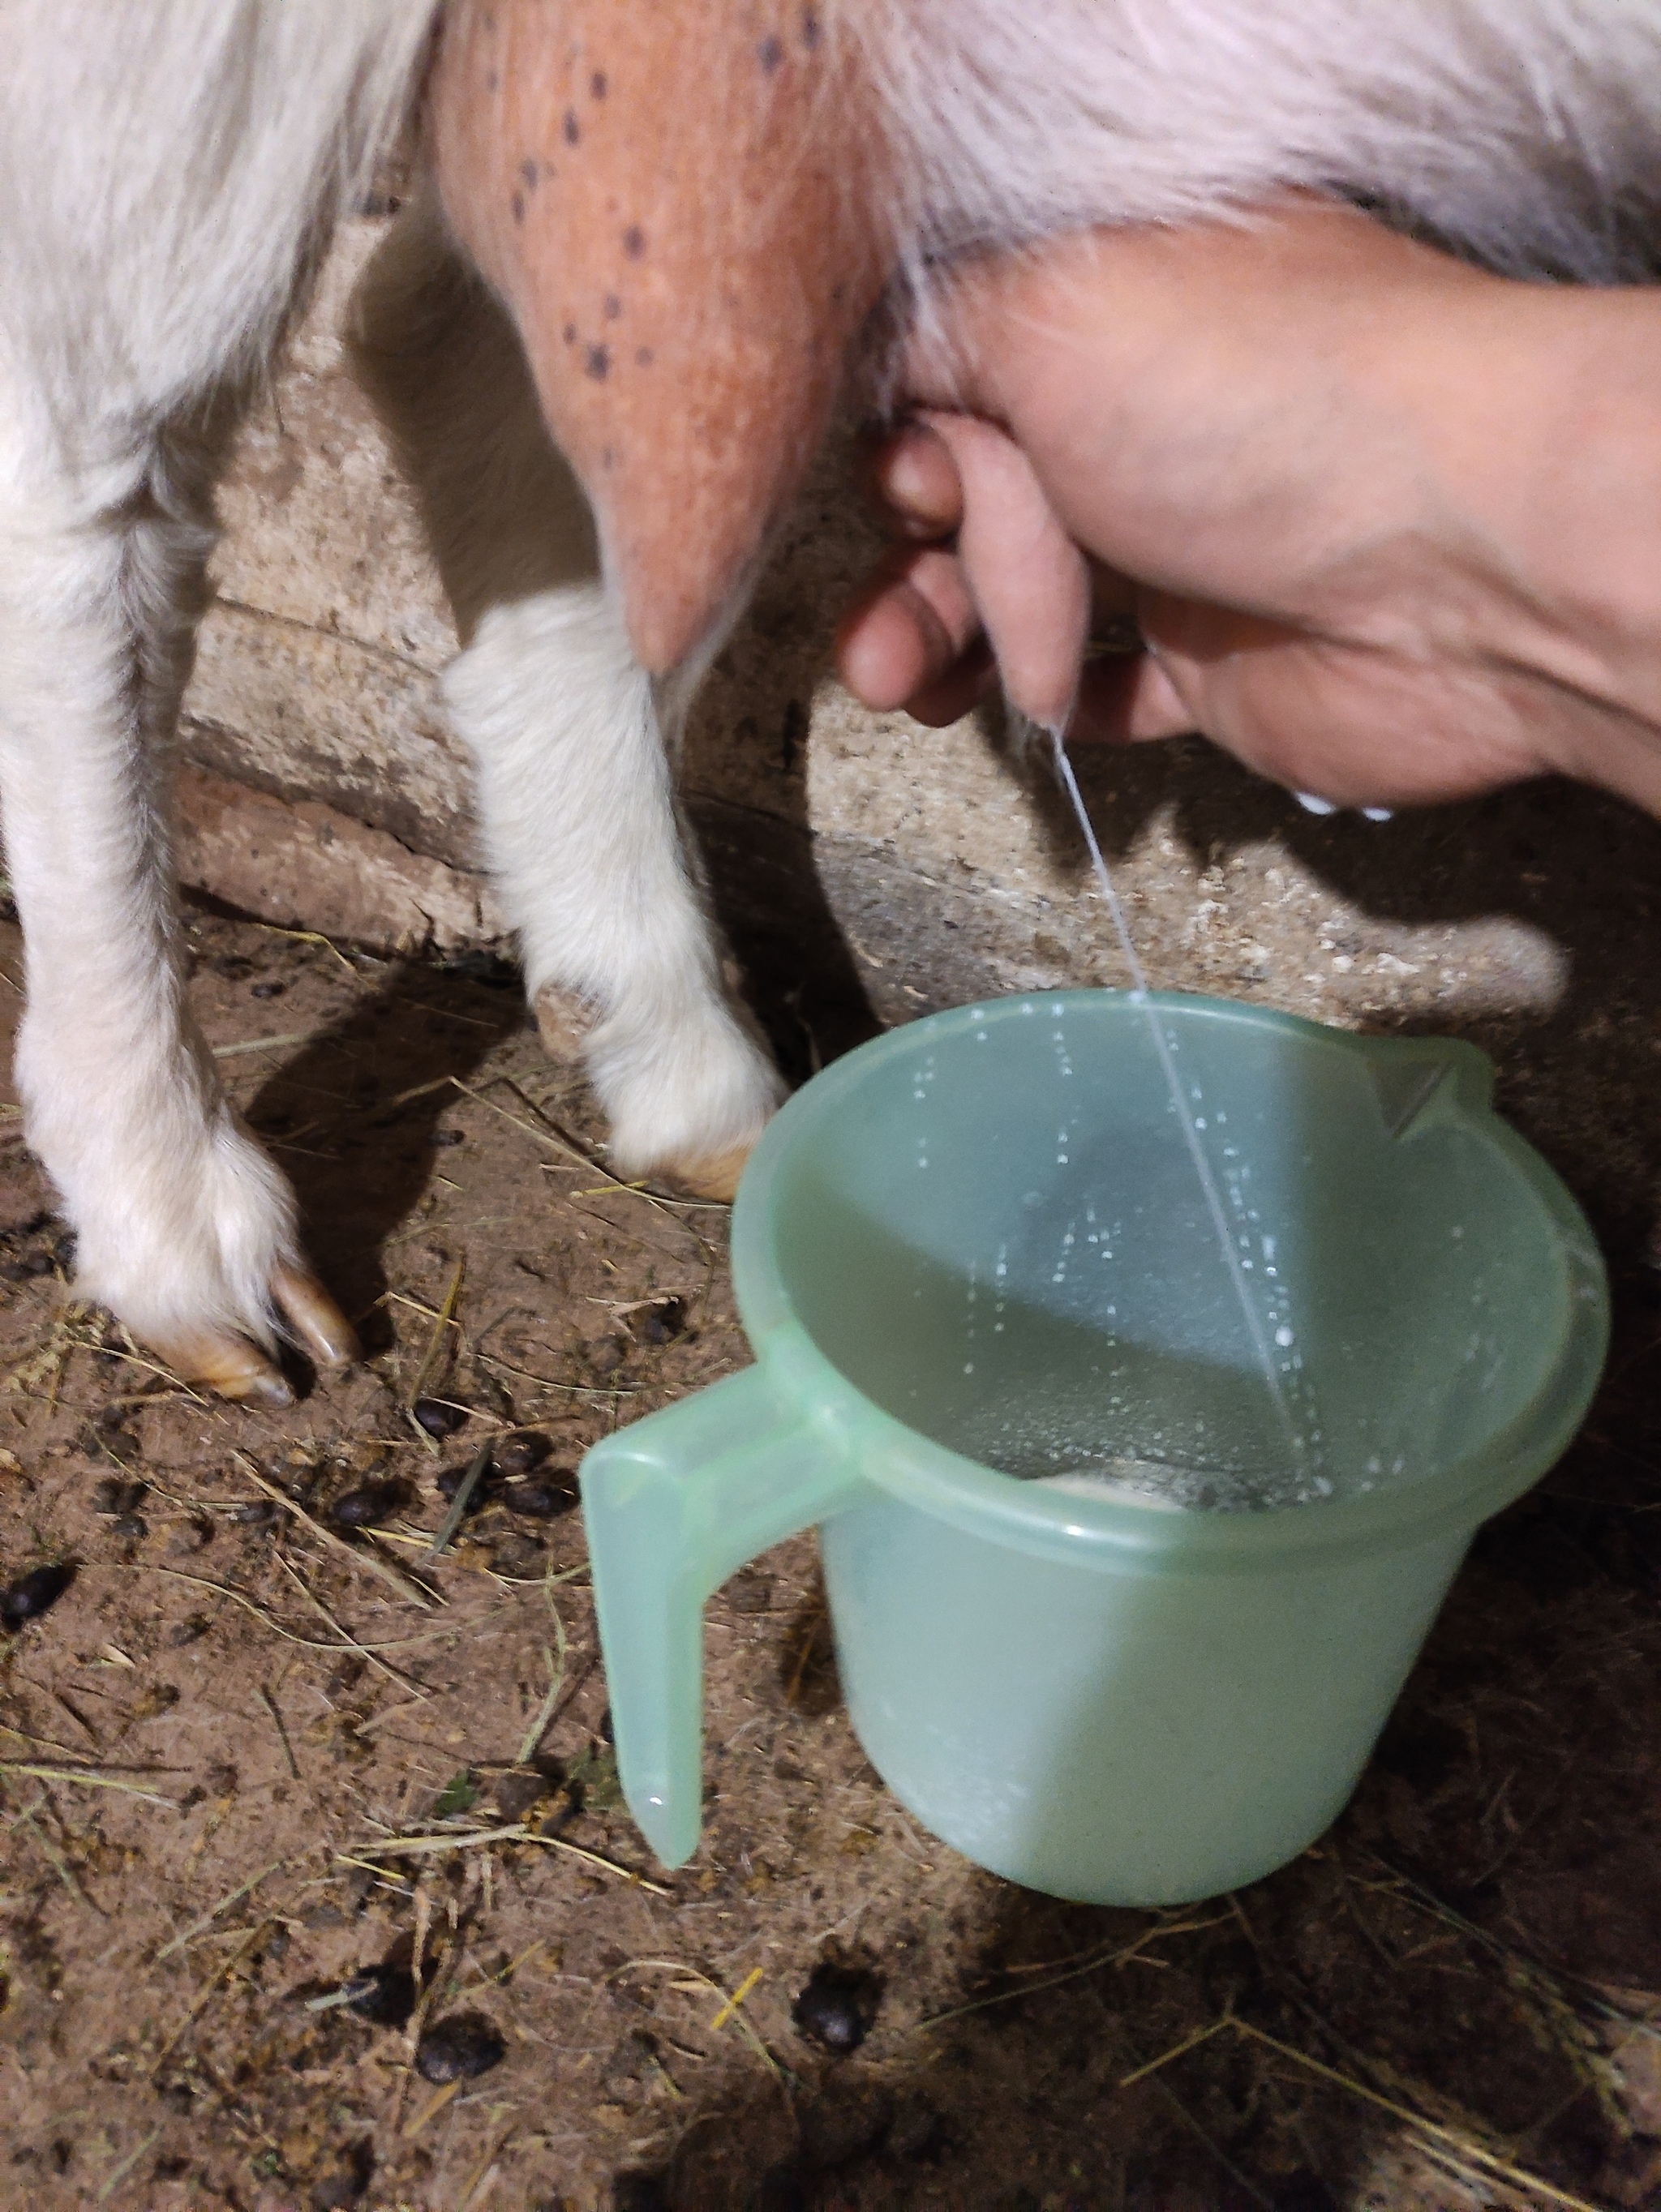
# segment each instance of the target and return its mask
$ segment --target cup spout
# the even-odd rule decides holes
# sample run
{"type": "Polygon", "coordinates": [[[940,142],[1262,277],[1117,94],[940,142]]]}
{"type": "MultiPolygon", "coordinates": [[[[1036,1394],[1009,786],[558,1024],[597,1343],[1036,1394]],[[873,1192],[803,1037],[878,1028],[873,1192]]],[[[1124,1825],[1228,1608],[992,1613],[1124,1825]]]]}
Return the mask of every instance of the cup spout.
{"type": "Polygon", "coordinates": [[[1470,1115],[1491,1110],[1494,1076],[1493,1065],[1481,1050],[1463,1042],[1440,1039],[1394,1039],[1367,1042],[1369,1071],[1384,1126],[1392,1141],[1409,1138],[1430,1113],[1437,1118],[1450,1111],[1470,1115]]]}

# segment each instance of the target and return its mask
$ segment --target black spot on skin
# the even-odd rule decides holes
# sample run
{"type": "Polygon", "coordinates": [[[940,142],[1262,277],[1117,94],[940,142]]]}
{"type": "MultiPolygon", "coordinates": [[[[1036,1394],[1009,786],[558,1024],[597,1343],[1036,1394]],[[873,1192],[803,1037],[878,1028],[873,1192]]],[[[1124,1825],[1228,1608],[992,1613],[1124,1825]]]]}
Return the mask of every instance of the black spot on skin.
{"type": "Polygon", "coordinates": [[[526,157],[520,162],[519,174],[527,191],[535,189],[538,184],[540,172],[537,162],[533,158],[526,157]]]}
{"type": "Polygon", "coordinates": [[[602,343],[588,345],[585,359],[585,374],[598,381],[604,381],[609,373],[611,358],[608,348],[602,343]]]}
{"type": "Polygon", "coordinates": [[[631,225],[624,232],[623,241],[624,250],[629,258],[637,260],[644,257],[646,251],[646,239],[643,232],[638,225],[631,225]]]}
{"type": "Polygon", "coordinates": [[[575,343],[578,335],[576,325],[569,322],[564,325],[563,333],[563,342],[568,345],[575,343]]]}
{"type": "Polygon", "coordinates": [[[608,91],[608,82],[605,72],[597,70],[591,76],[589,90],[593,100],[602,101],[606,98],[608,91]]]}
{"type": "Polygon", "coordinates": [[[818,13],[812,7],[803,9],[800,23],[800,36],[803,47],[811,52],[818,47],[821,34],[821,25],[818,13]]]}
{"type": "Polygon", "coordinates": [[[651,366],[654,358],[653,351],[649,347],[642,346],[636,349],[634,358],[636,365],[643,368],[651,366]]]}
{"type": "Polygon", "coordinates": [[[511,197],[511,209],[514,221],[517,224],[522,224],[526,212],[526,201],[522,192],[515,191],[511,197]]]}
{"type": "Polygon", "coordinates": [[[784,49],[782,43],[776,37],[769,35],[757,46],[757,57],[764,72],[770,76],[781,67],[785,58],[784,49]]]}
{"type": "Polygon", "coordinates": [[[565,142],[569,145],[575,146],[581,140],[581,125],[574,110],[568,110],[563,118],[563,133],[565,142]]]}
{"type": "Polygon", "coordinates": [[[617,294],[606,294],[603,304],[603,310],[605,319],[613,320],[619,319],[623,313],[623,302],[617,294]]]}
{"type": "Polygon", "coordinates": [[[496,70],[492,69],[487,73],[486,81],[487,90],[494,95],[500,88],[500,74],[496,70]]]}
{"type": "Polygon", "coordinates": [[[607,446],[602,449],[601,460],[602,470],[610,471],[614,464],[614,452],[612,447],[607,446]]]}

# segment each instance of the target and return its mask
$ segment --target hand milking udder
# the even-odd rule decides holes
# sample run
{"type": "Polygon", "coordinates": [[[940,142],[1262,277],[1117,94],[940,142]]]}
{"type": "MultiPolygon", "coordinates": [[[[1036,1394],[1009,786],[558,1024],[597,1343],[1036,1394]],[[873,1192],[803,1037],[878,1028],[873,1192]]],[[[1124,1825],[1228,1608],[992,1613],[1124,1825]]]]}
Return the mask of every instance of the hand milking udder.
{"type": "MultiPolygon", "coordinates": [[[[917,411],[878,462],[879,491],[901,529],[934,535],[950,529],[952,543],[914,544],[891,562],[843,621],[838,637],[841,669],[858,697],[882,711],[903,704],[928,722],[953,721],[971,707],[992,679],[989,657],[1010,706],[1056,738],[1101,737],[1099,697],[1080,684],[1098,613],[1123,631],[1136,665],[1115,644],[1108,666],[1124,726],[1113,736],[1157,738],[1191,729],[1193,720],[1135,622],[1131,587],[1091,564],[1068,534],[1025,453],[1003,431],[981,416],[927,408],[917,411]],[[1133,673],[1137,703],[1125,709],[1133,673]]],[[[1342,812],[1345,805],[1288,783],[1301,805],[1317,816],[1342,812]]],[[[1374,823],[1390,820],[1393,809],[1363,805],[1359,811],[1374,823]]]]}
{"type": "Polygon", "coordinates": [[[1192,726],[1184,708],[1150,653],[1127,655],[1116,645],[1110,662],[1092,674],[1086,656],[1098,620],[1135,638],[1132,587],[1086,557],[1062,522],[1025,453],[1005,431],[978,415],[921,409],[877,459],[875,492],[893,525],[912,541],[891,556],[838,625],[837,659],[844,679],[861,702],[880,712],[904,707],[918,719],[938,726],[960,719],[997,679],[1013,708],[1050,733],[1101,737],[1100,695],[1110,690],[1122,714],[1130,697],[1124,677],[1135,669],[1135,701],[1118,736],[1164,737],[1192,726]]]}
{"type": "Polygon", "coordinates": [[[897,434],[876,465],[879,490],[910,547],[863,594],[838,631],[840,670],[866,704],[938,724],[960,717],[985,688],[995,650],[1013,702],[1052,726],[1076,690],[1068,741],[1138,742],[1198,732],[1318,811],[1450,803],[1542,774],[1568,775],[1661,812],[1661,623],[1652,577],[1661,422],[1652,362],[1655,295],[1640,286],[1568,288],[1499,277],[1324,200],[1280,199],[1240,222],[1104,228],[1016,256],[965,258],[904,365],[899,396],[930,410],[897,434]],[[1096,608],[1132,616],[1147,650],[1091,658],[1071,684],[1082,628],[1082,575],[1062,541],[1079,547],[1096,608]]]}

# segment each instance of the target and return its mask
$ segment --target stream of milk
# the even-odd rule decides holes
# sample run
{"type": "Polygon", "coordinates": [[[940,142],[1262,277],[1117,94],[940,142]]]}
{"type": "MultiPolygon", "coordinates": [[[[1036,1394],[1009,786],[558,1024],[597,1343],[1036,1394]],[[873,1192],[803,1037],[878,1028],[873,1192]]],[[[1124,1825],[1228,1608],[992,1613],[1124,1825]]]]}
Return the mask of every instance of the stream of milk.
{"type": "MultiPolygon", "coordinates": [[[[1135,946],[1122,905],[1059,730],[1049,734],[1057,779],[1074,811],[1133,982],[1132,1000],[1142,1006],[1171,1098],[1250,1344],[1293,1461],[1281,1474],[1292,1476],[1299,1495],[1321,1496],[1330,1489],[1320,1474],[1319,1426],[1298,1419],[1288,1394],[1287,1376],[1300,1397],[1305,1396],[1289,1308],[1280,1296],[1271,1296],[1267,1322],[1246,1278],[1241,1256],[1194,1110],[1201,1094],[1179,1076],[1174,1055],[1178,1048],[1149,999],[1147,980],[1135,946]]],[[[1140,1502],[1152,1503],[1157,1483],[1153,1471],[1139,1462],[1122,1463],[1104,1452],[1100,1474],[1075,1469],[1063,1477],[1040,1478],[1076,1490],[1090,1488],[1140,1495],[1140,1502]]],[[[1182,1504],[1188,1501],[1166,1485],[1164,1503],[1182,1504]]]]}

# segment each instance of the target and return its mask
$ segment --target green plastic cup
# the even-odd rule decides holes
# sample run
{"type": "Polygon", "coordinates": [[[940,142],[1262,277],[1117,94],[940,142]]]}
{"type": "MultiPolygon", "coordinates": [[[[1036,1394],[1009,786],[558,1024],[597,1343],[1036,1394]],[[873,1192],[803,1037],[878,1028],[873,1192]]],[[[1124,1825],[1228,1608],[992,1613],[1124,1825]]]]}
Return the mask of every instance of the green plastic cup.
{"type": "Polygon", "coordinates": [[[666,1865],[685,1862],[701,1831],[702,1603],[734,1569],[782,1537],[817,1522],[843,1687],[852,1725],[894,1795],[933,1832],[997,1875],[1068,1899],[1145,1907],[1206,1897],[1266,1875],[1314,1840],[1344,1806],[1477,1527],[1546,1472],[1584,1417],[1608,1343],[1606,1277],[1588,1225],[1555,1174],[1492,1110],[1490,1063],[1462,1042],[1366,1039],[1250,1006],[1193,997],[1077,992],[993,1001],[925,1019],[866,1044],[815,1078],[782,1109],[752,1155],[733,1212],[733,1278],[757,1364],[606,1439],[583,1462],[582,1491],[621,1778],[634,1818],[666,1865]],[[1218,1204],[1207,1200],[1193,1146],[1209,1164],[1218,1204]],[[1190,1128],[1172,1106],[1167,1069],[1180,1081],[1190,1128]]]}

